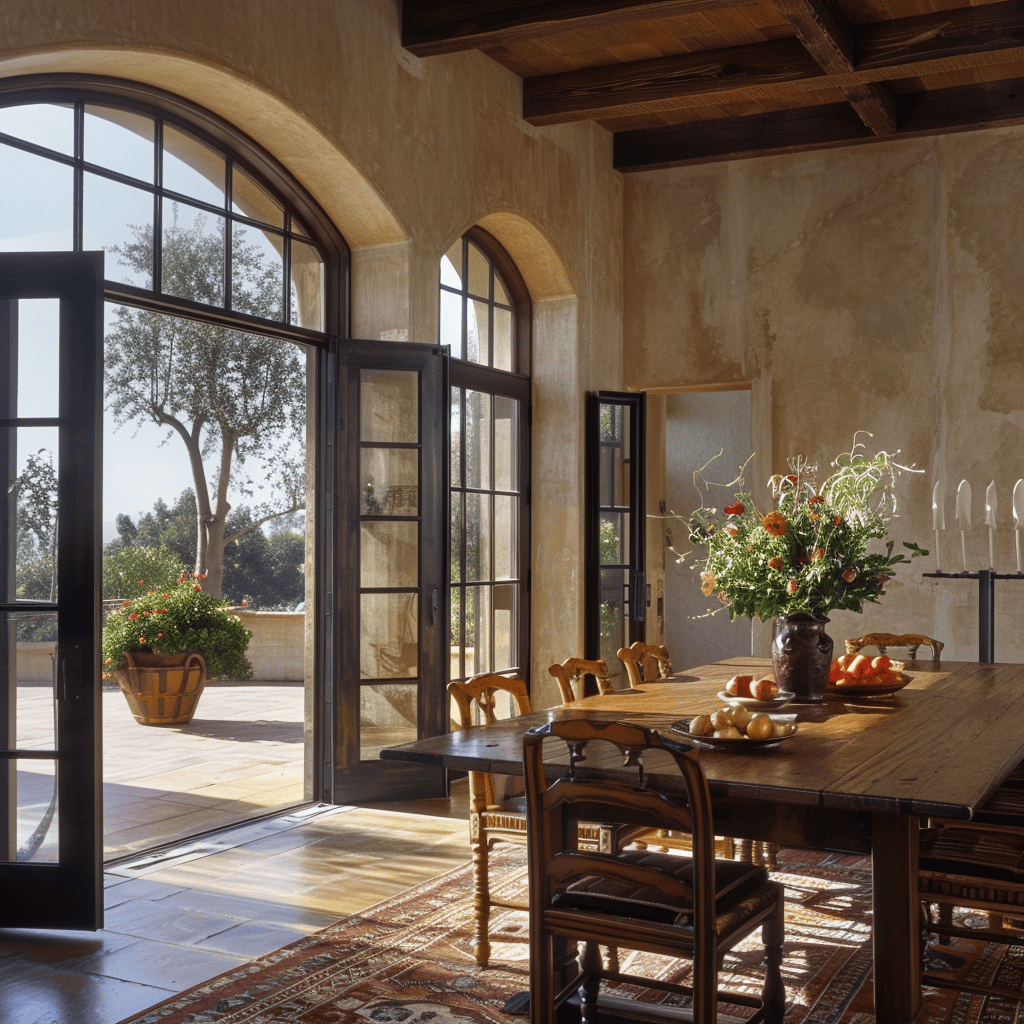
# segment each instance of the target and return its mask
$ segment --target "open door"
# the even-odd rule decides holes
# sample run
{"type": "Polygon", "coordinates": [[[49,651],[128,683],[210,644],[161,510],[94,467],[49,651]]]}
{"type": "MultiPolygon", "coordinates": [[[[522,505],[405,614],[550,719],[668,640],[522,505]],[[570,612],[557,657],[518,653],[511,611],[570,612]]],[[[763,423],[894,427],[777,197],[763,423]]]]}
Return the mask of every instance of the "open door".
{"type": "Polygon", "coordinates": [[[100,506],[102,385],[102,253],[0,254],[0,425],[3,431],[0,460],[5,496],[0,545],[0,801],[0,926],[96,930],[103,923],[100,692],[100,506]],[[53,706],[53,728],[42,733],[28,733],[21,718],[40,701],[53,706]],[[28,578],[22,552],[48,553],[50,570],[46,579],[28,578]],[[52,672],[44,683],[30,671],[30,656],[52,657],[52,672]]]}
{"type": "Polygon", "coordinates": [[[334,802],[410,799],[445,795],[444,771],[379,760],[380,748],[448,731],[447,665],[449,634],[449,549],[448,356],[446,350],[422,344],[344,341],[340,344],[337,395],[338,452],[336,466],[338,576],[335,589],[336,643],[331,652],[334,708],[325,717],[334,724],[330,747],[334,802]]]}
{"type": "Polygon", "coordinates": [[[616,653],[619,649],[645,637],[647,598],[645,551],[644,452],[645,394],[639,393],[596,392],[587,395],[585,434],[586,482],[585,526],[585,635],[586,658],[604,658],[617,685],[625,684],[625,671],[616,653]]]}

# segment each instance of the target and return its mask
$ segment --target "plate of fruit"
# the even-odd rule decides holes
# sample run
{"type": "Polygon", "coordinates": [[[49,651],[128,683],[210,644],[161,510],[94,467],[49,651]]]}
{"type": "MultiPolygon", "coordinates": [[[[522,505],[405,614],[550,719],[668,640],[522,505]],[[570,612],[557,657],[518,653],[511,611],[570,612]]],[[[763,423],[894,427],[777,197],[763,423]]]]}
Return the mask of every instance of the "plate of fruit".
{"type": "Polygon", "coordinates": [[[826,692],[843,697],[883,696],[894,693],[907,685],[912,679],[902,671],[905,663],[891,660],[885,655],[872,658],[859,654],[847,654],[834,659],[831,665],[826,692]]]}
{"type": "Polygon", "coordinates": [[[697,715],[691,719],[683,719],[673,723],[672,729],[688,737],[698,744],[714,748],[739,751],[753,748],[773,746],[795,735],[797,731],[796,714],[774,714],[752,711],[740,705],[732,705],[708,714],[697,715]]]}
{"type": "Polygon", "coordinates": [[[795,693],[780,690],[775,680],[770,677],[756,679],[751,675],[735,675],[728,682],[725,689],[717,694],[719,699],[729,704],[743,706],[750,710],[768,710],[781,708],[794,699],[795,693]]]}

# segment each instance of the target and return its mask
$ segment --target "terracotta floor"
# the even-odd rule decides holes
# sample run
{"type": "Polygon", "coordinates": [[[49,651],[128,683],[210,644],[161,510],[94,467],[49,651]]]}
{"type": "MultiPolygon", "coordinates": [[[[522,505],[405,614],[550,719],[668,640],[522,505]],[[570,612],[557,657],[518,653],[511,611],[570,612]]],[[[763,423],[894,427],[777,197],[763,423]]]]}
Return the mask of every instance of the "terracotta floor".
{"type": "MultiPolygon", "coordinates": [[[[105,929],[97,933],[0,930],[0,1023],[5,1024],[115,1024],[167,997],[469,860],[464,784],[454,790],[453,799],[369,808],[316,806],[294,809],[303,798],[302,685],[228,683],[207,688],[191,725],[181,729],[146,728],[134,722],[119,691],[104,691],[105,929]],[[248,823],[148,855],[142,850],[248,818],[248,823]],[[250,820],[277,810],[276,816],[250,820]]],[[[52,790],[52,776],[19,771],[19,834],[37,825],[52,790]]],[[[19,737],[45,735],[52,716],[49,687],[18,688],[19,737]]],[[[45,857],[48,835],[39,851],[45,857]]]]}

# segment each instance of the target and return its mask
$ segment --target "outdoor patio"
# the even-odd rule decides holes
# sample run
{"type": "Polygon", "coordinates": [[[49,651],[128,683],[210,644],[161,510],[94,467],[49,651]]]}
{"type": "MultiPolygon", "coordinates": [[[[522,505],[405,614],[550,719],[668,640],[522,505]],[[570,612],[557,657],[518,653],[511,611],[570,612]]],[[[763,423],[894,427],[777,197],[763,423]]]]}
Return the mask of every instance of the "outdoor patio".
{"type": "MultiPolygon", "coordinates": [[[[104,858],[108,861],[300,803],[303,799],[303,686],[301,682],[241,682],[219,681],[206,686],[191,724],[180,727],[143,726],[136,722],[118,688],[103,686],[103,758],[104,858]]],[[[54,789],[48,763],[24,760],[18,763],[19,848],[23,846],[44,819],[54,789]]],[[[53,725],[52,687],[41,682],[18,685],[18,741],[24,746],[43,748],[52,745],[53,725]]],[[[49,860],[55,850],[56,828],[51,824],[32,859],[49,860]]]]}

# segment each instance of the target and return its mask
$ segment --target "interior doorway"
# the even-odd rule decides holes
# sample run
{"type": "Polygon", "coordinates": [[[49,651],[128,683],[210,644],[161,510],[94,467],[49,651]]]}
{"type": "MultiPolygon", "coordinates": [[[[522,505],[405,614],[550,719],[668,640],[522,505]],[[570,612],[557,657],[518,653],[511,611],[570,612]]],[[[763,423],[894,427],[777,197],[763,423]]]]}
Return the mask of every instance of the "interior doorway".
{"type": "MultiPolygon", "coordinates": [[[[752,453],[752,413],[751,390],[672,393],[666,396],[665,455],[665,494],[669,518],[662,520],[666,543],[681,554],[692,550],[684,520],[702,503],[716,508],[732,498],[732,490],[722,485],[730,484],[752,453]]],[[[679,664],[698,665],[752,653],[752,627],[749,619],[729,620],[728,613],[713,596],[703,595],[692,556],[680,563],[669,549],[666,554],[666,644],[679,664]]]]}

